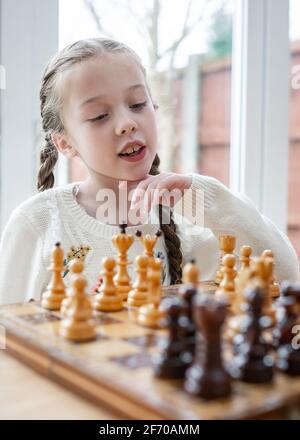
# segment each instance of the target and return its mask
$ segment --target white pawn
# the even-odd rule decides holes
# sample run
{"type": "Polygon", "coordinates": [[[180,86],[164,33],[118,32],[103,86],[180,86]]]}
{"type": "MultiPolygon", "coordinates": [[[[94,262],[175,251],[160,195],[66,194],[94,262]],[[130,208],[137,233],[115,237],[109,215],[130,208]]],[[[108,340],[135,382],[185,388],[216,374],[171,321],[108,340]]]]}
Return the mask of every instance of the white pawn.
{"type": "Polygon", "coordinates": [[[66,296],[63,300],[61,304],[61,308],[60,310],[62,318],[64,317],[65,311],[66,309],[72,301],[72,298],[74,294],[74,291],[72,287],[72,283],[76,277],[77,275],[82,274],[84,266],[82,261],[77,258],[75,258],[70,262],[69,266],[70,286],[66,291],[66,296]]]}
{"type": "Polygon", "coordinates": [[[275,260],[273,251],[269,250],[265,250],[264,252],[263,250],[262,257],[268,259],[269,259],[272,273],[270,277],[270,282],[269,286],[270,294],[272,298],[278,298],[280,295],[280,289],[279,285],[275,280],[274,272],[275,268],[275,260]]]}
{"type": "Polygon", "coordinates": [[[221,300],[227,302],[230,308],[231,308],[234,303],[235,299],[235,282],[234,282],[237,272],[234,267],[236,260],[235,256],[231,254],[227,254],[222,258],[223,272],[223,278],[221,282],[220,287],[216,290],[215,295],[216,299],[221,300]]]}
{"type": "Polygon", "coordinates": [[[64,317],[61,322],[59,331],[60,335],[66,338],[77,342],[91,340],[96,337],[96,324],[93,318],[93,310],[90,298],[88,296],[85,291],[87,286],[87,279],[82,275],[83,265],[81,261],[78,260],[71,263],[79,265],[81,264],[81,271],[72,279],[72,292],[70,297],[68,298],[69,302],[64,308],[64,317]]]}
{"type": "Polygon", "coordinates": [[[138,255],[135,260],[136,264],[135,272],[137,273],[137,278],[133,286],[133,289],[129,292],[128,296],[127,305],[135,307],[139,307],[149,302],[148,285],[147,275],[149,259],[146,255],[138,255]]]}
{"type": "Polygon", "coordinates": [[[103,269],[102,275],[103,277],[103,282],[99,289],[99,293],[95,296],[94,306],[96,310],[104,312],[110,312],[119,311],[123,309],[123,302],[121,297],[117,294],[117,290],[116,286],[114,282],[114,276],[115,272],[114,269],[116,264],[114,259],[106,257],[102,259],[103,269]]]}
{"type": "Polygon", "coordinates": [[[161,283],[161,276],[162,262],[159,258],[155,258],[150,262],[151,268],[148,276],[149,288],[149,304],[144,305],[139,309],[138,322],[141,325],[152,328],[160,328],[160,321],[162,317],[162,313],[159,309],[160,302],[162,294],[161,283]]]}

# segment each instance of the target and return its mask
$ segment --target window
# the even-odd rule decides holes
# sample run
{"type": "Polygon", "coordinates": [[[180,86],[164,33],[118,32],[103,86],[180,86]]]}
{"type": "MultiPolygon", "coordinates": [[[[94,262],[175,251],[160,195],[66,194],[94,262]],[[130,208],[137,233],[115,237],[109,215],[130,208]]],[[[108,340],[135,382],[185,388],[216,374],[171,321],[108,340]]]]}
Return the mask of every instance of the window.
{"type": "Polygon", "coordinates": [[[291,62],[290,67],[290,80],[289,113],[289,189],[288,212],[288,234],[298,254],[298,258],[300,258],[300,0],[290,0],[290,58],[291,62]]]}

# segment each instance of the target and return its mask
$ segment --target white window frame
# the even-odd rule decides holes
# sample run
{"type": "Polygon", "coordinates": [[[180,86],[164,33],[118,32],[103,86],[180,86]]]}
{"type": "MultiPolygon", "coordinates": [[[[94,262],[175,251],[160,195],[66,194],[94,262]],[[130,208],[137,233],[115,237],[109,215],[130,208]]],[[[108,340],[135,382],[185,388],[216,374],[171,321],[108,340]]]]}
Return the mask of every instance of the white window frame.
{"type": "Polygon", "coordinates": [[[290,50],[289,33],[289,0],[237,0],[234,22],[233,43],[231,134],[230,169],[230,185],[232,189],[247,194],[253,201],[262,213],[269,217],[285,233],[287,228],[288,179],[288,116],[290,50]]]}

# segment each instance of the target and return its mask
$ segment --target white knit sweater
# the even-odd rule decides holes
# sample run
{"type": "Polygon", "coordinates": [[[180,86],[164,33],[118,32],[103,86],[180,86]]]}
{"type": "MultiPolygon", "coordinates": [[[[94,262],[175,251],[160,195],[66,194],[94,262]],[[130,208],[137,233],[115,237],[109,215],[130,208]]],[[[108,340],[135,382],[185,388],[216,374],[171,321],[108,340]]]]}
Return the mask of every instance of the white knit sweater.
{"type": "MultiPolygon", "coordinates": [[[[0,247],[0,304],[26,301],[32,298],[39,299],[49,282],[51,274],[47,269],[54,244],[59,241],[67,254],[71,247],[89,246],[91,250],[87,254],[85,262],[85,272],[90,288],[96,284],[101,268],[101,259],[105,256],[117,256],[117,251],[112,242],[112,236],[119,232],[119,228],[101,223],[87,214],[77,202],[74,193],[75,183],[48,190],[31,197],[14,210],[2,236],[0,247]]],[[[273,223],[261,214],[246,196],[234,193],[214,178],[193,174],[192,184],[185,196],[185,203],[192,205],[197,189],[204,191],[204,227],[193,226],[188,228],[184,227],[190,223],[188,218],[180,218],[175,212],[175,219],[184,220],[177,227],[177,232],[181,242],[184,263],[195,257],[203,280],[213,279],[219,263],[219,249],[218,238],[221,233],[236,235],[238,249],[245,244],[252,246],[254,255],[258,255],[265,249],[273,249],[276,259],[276,277],[279,282],[285,279],[295,282],[299,276],[299,267],[296,254],[287,237],[275,227],[273,223]]],[[[156,254],[165,261],[163,282],[166,286],[170,281],[165,245],[163,237],[157,243],[156,254]]],[[[153,213],[152,222],[138,227],[128,227],[126,232],[134,234],[138,228],[144,234],[148,233],[153,234],[157,231],[159,222],[153,213]]],[[[128,254],[129,258],[133,262],[135,256],[143,252],[143,248],[139,240],[137,236],[128,254]]],[[[134,276],[133,264],[128,268],[130,276],[134,276]]],[[[69,283],[69,274],[65,278],[67,286],[69,283]]]]}

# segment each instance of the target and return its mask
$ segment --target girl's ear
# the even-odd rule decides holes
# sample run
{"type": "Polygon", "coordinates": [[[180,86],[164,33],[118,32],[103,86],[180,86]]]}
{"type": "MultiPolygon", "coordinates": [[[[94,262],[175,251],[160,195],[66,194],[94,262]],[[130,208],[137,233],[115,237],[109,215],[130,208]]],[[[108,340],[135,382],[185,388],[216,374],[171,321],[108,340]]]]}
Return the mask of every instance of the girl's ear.
{"type": "Polygon", "coordinates": [[[73,146],[69,144],[65,134],[59,133],[52,133],[51,135],[51,139],[53,143],[59,152],[65,156],[65,157],[70,158],[77,156],[77,152],[73,146]]]}

